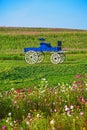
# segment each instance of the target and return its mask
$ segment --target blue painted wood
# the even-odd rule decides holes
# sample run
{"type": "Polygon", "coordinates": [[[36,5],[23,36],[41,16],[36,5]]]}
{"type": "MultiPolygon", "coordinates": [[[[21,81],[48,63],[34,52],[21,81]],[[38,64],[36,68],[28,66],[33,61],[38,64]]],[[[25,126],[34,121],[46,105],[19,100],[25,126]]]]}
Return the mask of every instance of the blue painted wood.
{"type": "Polygon", "coordinates": [[[35,47],[24,48],[24,52],[31,51],[32,50],[38,52],[42,52],[40,51],[46,52],[50,52],[55,51],[53,52],[61,51],[61,46],[53,47],[52,47],[50,43],[47,43],[41,42],[39,47],[35,48],[35,47]]]}

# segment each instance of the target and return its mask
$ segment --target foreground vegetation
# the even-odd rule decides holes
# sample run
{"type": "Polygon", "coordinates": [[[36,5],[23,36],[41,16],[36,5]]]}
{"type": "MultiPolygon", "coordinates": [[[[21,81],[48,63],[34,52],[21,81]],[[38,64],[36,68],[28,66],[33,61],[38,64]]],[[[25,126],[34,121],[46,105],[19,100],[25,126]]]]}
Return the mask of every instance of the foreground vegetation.
{"type": "Polygon", "coordinates": [[[0,94],[0,129],[3,130],[87,130],[87,82],[87,76],[85,75],[76,75],[74,81],[70,85],[66,83],[67,84],[62,83],[58,83],[58,85],[53,87],[53,88],[49,86],[48,81],[45,80],[47,79],[42,79],[40,83],[32,88],[15,89],[13,88],[9,91],[4,92],[0,94]]]}

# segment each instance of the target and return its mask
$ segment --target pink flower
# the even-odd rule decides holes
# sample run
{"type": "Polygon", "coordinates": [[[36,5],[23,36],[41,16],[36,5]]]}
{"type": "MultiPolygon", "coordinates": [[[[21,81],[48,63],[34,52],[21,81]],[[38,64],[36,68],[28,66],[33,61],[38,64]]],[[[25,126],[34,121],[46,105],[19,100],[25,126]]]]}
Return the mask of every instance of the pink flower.
{"type": "Polygon", "coordinates": [[[87,76],[84,77],[87,78],[87,76]]]}
{"type": "Polygon", "coordinates": [[[81,99],[82,103],[86,103],[86,100],[83,98],[81,99]]]}
{"type": "Polygon", "coordinates": [[[76,75],[75,78],[77,79],[81,77],[81,75],[76,75]]]}
{"type": "Polygon", "coordinates": [[[2,126],[2,130],[6,130],[8,128],[6,126],[2,126]]]}
{"type": "Polygon", "coordinates": [[[80,81],[78,81],[77,84],[80,85],[83,83],[80,81]]]}
{"type": "Polygon", "coordinates": [[[80,112],[80,116],[83,116],[85,114],[82,112],[80,112]]]}

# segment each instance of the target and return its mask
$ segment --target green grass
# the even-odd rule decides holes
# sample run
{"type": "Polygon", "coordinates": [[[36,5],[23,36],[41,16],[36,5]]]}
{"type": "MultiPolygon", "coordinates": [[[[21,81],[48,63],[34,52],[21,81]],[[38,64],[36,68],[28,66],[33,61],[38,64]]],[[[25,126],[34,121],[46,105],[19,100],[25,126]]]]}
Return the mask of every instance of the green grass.
{"type": "Polygon", "coordinates": [[[51,86],[56,85],[60,82],[66,82],[70,83],[76,74],[81,73],[87,74],[87,31],[79,30],[56,29],[28,28],[0,28],[0,90],[3,91],[8,90],[13,87],[16,88],[20,88],[32,86],[38,84],[43,77],[46,78],[51,86]],[[60,40],[63,42],[63,47],[62,45],[63,50],[67,50],[66,55],[66,61],[62,64],[54,65],[50,63],[50,55],[48,54],[45,55],[45,59],[43,63],[39,64],[31,65],[25,63],[24,58],[24,50],[23,52],[24,47],[37,47],[39,46],[39,42],[38,38],[40,38],[41,37],[45,37],[47,42],[50,42],[52,46],[56,46],[57,45],[57,41],[60,40]]]}
{"type": "Polygon", "coordinates": [[[0,129],[6,129],[10,130],[12,129],[16,129],[44,130],[58,129],[59,130],[86,130],[87,126],[87,68],[87,31],[81,30],[54,29],[30,28],[0,28],[0,129]],[[65,52],[66,58],[65,62],[61,64],[54,65],[50,63],[50,54],[46,53],[45,58],[43,63],[31,65],[27,64],[24,59],[24,53],[23,51],[24,47],[38,47],[39,43],[38,38],[41,37],[45,37],[47,41],[51,42],[52,47],[57,45],[57,40],[63,40],[63,49],[68,51],[65,52]]]}
{"type": "Polygon", "coordinates": [[[66,61],[62,64],[54,65],[50,63],[49,59],[48,58],[48,62],[46,58],[45,57],[45,61],[42,63],[41,64],[29,65],[23,60],[1,60],[0,69],[0,89],[1,91],[5,90],[9,90],[13,87],[16,88],[31,87],[39,83],[41,79],[42,78],[46,78],[48,81],[50,86],[53,86],[63,82],[68,83],[72,82],[73,79],[76,74],[87,74],[87,55],[81,54],[66,54],[66,61]]]}

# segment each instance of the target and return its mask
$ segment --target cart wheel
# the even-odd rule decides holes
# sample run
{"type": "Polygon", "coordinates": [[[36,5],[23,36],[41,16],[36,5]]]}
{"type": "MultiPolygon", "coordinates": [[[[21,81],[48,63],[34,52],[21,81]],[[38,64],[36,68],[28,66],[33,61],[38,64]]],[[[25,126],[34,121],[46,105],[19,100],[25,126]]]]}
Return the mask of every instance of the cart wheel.
{"type": "Polygon", "coordinates": [[[56,64],[60,63],[60,55],[58,53],[55,53],[51,54],[51,55],[50,59],[51,63],[56,64]]]}
{"type": "Polygon", "coordinates": [[[38,58],[38,54],[34,51],[29,51],[25,53],[25,61],[29,64],[35,64],[37,62],[38,58]]]}
{"type": "Polygon", "coordinates": [[[38,60],[37,63],[39,63],[43,62],[44,58],[44,53],[42,52],[37,52],[38,56],[38,60]]]}
{"type": "Polygon", "coordinates": [[[65,58],[65,54],[61,53],[59,53],[60,57],[60,63],[63,63],[64,62],[66,57],[65,58]]]}

